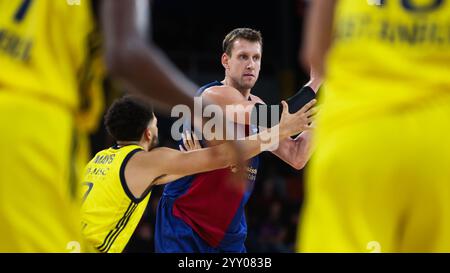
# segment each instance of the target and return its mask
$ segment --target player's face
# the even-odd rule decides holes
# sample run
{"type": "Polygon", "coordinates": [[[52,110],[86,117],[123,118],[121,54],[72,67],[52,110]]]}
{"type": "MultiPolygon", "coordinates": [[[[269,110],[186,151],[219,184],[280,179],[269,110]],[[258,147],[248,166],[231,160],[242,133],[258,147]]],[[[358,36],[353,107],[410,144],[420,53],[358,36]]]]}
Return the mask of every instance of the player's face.
{"type": "Polygon", "coordinates": [[[262,51],[261,44],[257,42],[253,42],[243,39],[239,39],[234,42],[233,47],[231,52],[231,56],[228,56],[227,64],[225,65],[228,75],[237,89],[239,90],[246,89],[251,89],[255,84],[259,76],[259,71],[260,73],[262,51]]]}

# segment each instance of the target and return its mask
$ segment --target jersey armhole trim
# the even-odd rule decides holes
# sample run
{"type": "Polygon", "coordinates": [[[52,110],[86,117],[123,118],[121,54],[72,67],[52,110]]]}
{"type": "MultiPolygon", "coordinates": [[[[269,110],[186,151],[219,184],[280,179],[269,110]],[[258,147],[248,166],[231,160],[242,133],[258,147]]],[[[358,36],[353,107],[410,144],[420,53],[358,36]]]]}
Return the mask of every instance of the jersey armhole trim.
{"type": "Polygon", "coordinates": [[[126,165],[132,156],[138,152],[143,151],[141,148],[136,148],[138,149],[133,150],[130,152],[128,154],[125,158],[121,164],[120,171],[119,176],[120,174],[120,181],[123,189],[126,194],[131,201],[137,204],[144,200],[145,198],[148,194],[148,192],[143,194],[142,197],[138,198],[133,195],[129,189],[125,178],[125,169],[126,165]]]}

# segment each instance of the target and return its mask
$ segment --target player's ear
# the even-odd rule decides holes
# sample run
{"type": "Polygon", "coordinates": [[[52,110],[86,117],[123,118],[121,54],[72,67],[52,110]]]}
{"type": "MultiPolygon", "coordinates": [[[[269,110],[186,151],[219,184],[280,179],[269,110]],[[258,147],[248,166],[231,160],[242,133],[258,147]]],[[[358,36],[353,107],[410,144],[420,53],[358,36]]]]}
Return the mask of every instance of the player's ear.
{"type": "Polygon", "coordinates": [[[229,56],[225,53],[223,53],[221,58],[221,62],[223,66],[226,70],[229,69],[229,65],[228,64],[229,60],[229,56]]]}
{"type": "Polygon", "coordinates": [[[144,132],[144,136],[147,141],[150,141],[152,138],[152,133],[150,129],[151,128],[146,128],[144,132]]]}

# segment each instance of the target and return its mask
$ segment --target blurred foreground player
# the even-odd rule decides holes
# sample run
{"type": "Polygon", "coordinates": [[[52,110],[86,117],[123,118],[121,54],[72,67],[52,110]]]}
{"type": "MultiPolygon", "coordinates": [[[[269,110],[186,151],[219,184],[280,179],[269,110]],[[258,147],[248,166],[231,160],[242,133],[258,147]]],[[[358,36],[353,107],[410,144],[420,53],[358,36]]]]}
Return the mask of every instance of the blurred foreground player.
{"type": "Polygon", "coordinates": [[[300,224],[298,244],[298,251],[313,252],[450,252],[450,246],[450,137],[450,41],[449,23],[450,1],[436,0],[411,1],[378,1],[378,5],[368,5],[369,1],[338,0],[314,0],[312,4],[306,39],[306,61],[325,71],[325,88],[321,114],[317,121],[316,142],[317,148],[310,166],[306,187],[306,202],[300,224]]]}

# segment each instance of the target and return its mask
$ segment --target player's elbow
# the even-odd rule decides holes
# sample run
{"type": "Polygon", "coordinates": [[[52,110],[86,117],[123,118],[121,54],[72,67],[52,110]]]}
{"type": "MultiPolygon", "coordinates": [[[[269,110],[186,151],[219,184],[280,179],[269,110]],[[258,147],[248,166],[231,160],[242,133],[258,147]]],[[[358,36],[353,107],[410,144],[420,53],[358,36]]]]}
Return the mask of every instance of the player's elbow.
{"type": "Polygon", "coordinates": [[[128,66],[129,56],[128,50],[123,48],[124,47],[116,47],[114,48],[110,48],[106,50],[105,59],[106,67],[108,71],[108,72],[111,76],[116,77],[122,78],[125,74],[126,68],[128,66]]]}
{"type": "Polygon", "coordinates": [[[132,71],[138,67],[137,61],[141,58],[139,55],[141,51],[138,44],[129,42],[130,43],[121,43],[121,44],[108,47],[106,49],[105,57],[106,67],[110,75],[118,78],[127,79],[128,75],[131,75],[132,71]]]}

